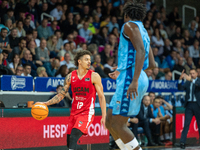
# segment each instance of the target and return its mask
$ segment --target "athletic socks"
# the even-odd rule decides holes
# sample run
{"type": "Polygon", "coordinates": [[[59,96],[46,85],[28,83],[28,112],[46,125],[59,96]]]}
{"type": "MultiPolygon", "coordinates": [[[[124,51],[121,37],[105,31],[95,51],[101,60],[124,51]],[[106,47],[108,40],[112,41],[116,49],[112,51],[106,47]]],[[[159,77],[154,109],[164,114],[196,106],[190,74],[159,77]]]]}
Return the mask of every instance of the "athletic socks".
{"type": "Polygon", "coordinates": [[[169,133],[165,133],[165,138],[166,140],[170,140],[170,138],[169,133]]]}
{"type": "Polygon", "coordinates": [[[162,134],[160,137],[161,142],[162,141],[164,140],[164,136],[162,134]]]}
{"type": "MultiPolygon", "coordinates": [[[[125,144],[125,146],[126,146],[128,150],[133,150],[137,147],[140,146],[136,138],[133,139],[133,140],[125,144]]],[[[143,149],[141,148],[141,146],[139,150],[143,149]]]]}
{"type": "Polygon", "coordinates": [[[128,150],[122,140],[120,138],[115,141],[115,142],[120,149],[121,150],[128,150]]]}

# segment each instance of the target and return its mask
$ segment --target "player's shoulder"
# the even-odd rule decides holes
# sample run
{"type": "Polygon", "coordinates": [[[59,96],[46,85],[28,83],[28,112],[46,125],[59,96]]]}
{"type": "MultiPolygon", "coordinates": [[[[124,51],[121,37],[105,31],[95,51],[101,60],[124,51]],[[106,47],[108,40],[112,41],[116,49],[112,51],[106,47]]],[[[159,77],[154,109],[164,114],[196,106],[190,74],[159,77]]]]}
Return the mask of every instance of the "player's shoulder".
{"type": "Polygon", "coordinates": [[[92,72],[92,82],[94,83],[99,80],[101,80],[101,79],[100,75],[96,72],[92,72]]]}

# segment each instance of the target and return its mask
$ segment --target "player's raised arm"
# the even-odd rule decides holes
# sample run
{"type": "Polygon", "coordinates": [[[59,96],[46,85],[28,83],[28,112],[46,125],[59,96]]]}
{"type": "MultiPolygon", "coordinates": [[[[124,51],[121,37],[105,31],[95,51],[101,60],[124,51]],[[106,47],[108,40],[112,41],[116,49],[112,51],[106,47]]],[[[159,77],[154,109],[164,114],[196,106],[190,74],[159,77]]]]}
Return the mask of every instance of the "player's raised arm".
{"type": "Polygon", "coordinates": [[[100,107],[101,107],[102,115],[101,124],[103,124],[105,128],[106,113],[106,102],[105,97],[103,92],[103,88],[101,80],[101,78],[98,73],[93,72],[92,75],[92,81],[94,85],[98,95],[99,99],[100,107]]]}
{"type": "Polygon", "coordinates": [[[130,85],[128,90],[127,91],[127,96],[128,98],[130,92],[130,97],[132,100],[132,92],[134,96],[135,99],[137,94],[138,96],[138,80],[141,73],[141,71],[143,67],[145,56],[145,51],[143,41],[141,36],[140,31],[137,25],[129,22],[125,24],[124,29],[124,34],[128,36],[136,51],[135,69],[133,79],[131,84],[130,85]]]}
{"type": "Polygon", "coordinates": [[[51,99],[49,101],[45,102],[43,102],[47,105],[51,105],[57,103],[58,103],[64,98],[67,93],[71,83],[71,73],[67,75],[64,81],[64,86],[61,91],[60,93],[59,93],[51,99]]]}

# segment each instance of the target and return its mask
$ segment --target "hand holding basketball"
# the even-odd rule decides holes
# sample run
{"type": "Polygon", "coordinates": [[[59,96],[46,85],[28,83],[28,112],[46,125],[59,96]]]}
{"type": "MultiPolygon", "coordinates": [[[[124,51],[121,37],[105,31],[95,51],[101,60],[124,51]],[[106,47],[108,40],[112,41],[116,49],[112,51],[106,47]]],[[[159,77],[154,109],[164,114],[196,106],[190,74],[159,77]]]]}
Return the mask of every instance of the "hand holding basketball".
{"type": "Polygon", "coordinates": [[[47,105],[44,104],[46,103],[38,102],[34,104],[31,110],[31,113],[34,119],[35,118],[37,120],[44,120],[48,115],[49,111],[47,105]]]}

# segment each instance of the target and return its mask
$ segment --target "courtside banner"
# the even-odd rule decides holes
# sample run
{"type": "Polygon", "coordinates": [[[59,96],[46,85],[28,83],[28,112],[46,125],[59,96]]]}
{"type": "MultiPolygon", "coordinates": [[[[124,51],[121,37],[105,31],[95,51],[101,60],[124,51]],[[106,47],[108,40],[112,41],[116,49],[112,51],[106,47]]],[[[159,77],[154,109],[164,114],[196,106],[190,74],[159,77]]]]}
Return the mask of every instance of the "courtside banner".
{"type": "MultiPolygon", "coordinates": [[[[69,117],[48,117],[45,119],[41,121],[35,120],[34,118],[30,117],[8,117],[6,118],[0,118],[0,128],[2,129],[0,135],[0,149],[26,148],[37,147],[61,146],[65,146],[67,143],[66,144],[67,138],[66,140],[67,134],[66,136],[68,125],[68,121],[69,117]]],[[[95,116],[93,123],[91,125],[88,130],[88,135],[86,136],[81,137],[79,142],[77,143],[84,144],[110,143],[109,142],[109,132],[100,125],[101,116],[95,116]]]]}
{"type": "Polygon", "coordinates": [[[6,91],[33,91],[33,79],[32,77],[18,76],[2,75],[1,78],[1,90],[6,91]]]}

